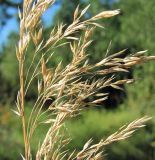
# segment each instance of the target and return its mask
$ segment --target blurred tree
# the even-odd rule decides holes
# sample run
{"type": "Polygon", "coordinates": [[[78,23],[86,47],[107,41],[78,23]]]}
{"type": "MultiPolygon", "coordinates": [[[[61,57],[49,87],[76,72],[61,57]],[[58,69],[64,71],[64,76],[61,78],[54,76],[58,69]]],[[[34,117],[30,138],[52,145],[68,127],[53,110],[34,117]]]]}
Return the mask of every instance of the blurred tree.
{"type": "Polygon", "coordinates": [[[3,102],[7,100],[8,101],[4,103],[8,103],[13,97],[13,100],[15,95],[14,95],[17,90],[18,86],[18,78],[17,80],[18,74],[18,64],[16,59],[15,50],[14,42],[17,42],[17,38],[18,38],[17,34],[12,34],[10,37],[10,41],[4,49],[3,53],[0,58],[0,75],[1,73],[0,80],[1,85],[0,90],[0,101],[3,102]]]}
{"type": "MultiPolygon", "coordinates": [[[[17,33],[13,33],[9,36],[9,40],[6,47],[5,46],[2,55],[1,53],[0,62],[0,85],[1,83],[0,92],[0,101],[6,103],[13,102],[16,98],[16,94],[18,90],[19,82],[19,78],[18,76],[19,72],[18,67],[18,63],[15,52],[15,44],[19,43],[18,42],[18,35],[17,33]],[[6,100],[7,98],[7,102],[6,100]]],[[[34,51],[34,46],[32,42],[31,45],[28,49],[27,54],[29,54],[28,59],[27,57],[26,63],[25,72],[27,72],[26,68],[31,64],[34,51]]],[[[32,84],[31,89],[27,97],[26,98],[33,100],[34,96],[38,95],[37,94],[36,87],[37,83],[35,80],[32,84]]],[[[31,68],[30,72],[31,74],[34,70],[34,68],[31,68]]],[[[38,61],[35,59],[34,63],[36,63],[36,65],[38,61]]],[[[30,77],[27,78],[30,79],[30,77]]]]}
{"type": "MultiPolygon", "coordinates": [[[[117,38],[120,43],[120,45],[124,47],[125,48],[129,48],[129,50],[133,51],[144,50],[148,49],[148,52],[152,54],[153,56],[155,49],[155,26],[154,28],[155,22],[155,2],[154,0],[150,0],[146,2],[146,0],[138,0],[134,1],[128,0],[120,0],[118,4],[119,8],[123,11],[123,15],[119,17],[119,22],[120,20],[121,26],[117,38]]],[[[142,106],[144,101],[150,102],[150,97],[155,97],[155,75],[154,73],[155,63],[150,63],[143,66],[144,67],[140,66],[139,65],[138,70],[136,68],[133,72],[135,78],[139,78],[143,79],[138,83],[136,84],[136,88],[135,90],[135,86],[131,87],[128,88],[128,94],[130,98],[131,101],[140,102],[142,106]],[[134,100],[137,99],[136,101],[134,100]]]]}
{"type": "MultiPolygon", "coordinates": [[[[18,77],[18,63],[16,59],[15,50],[15,46],[18,42],[18,33],[11,33],[11,35],[10,35],[6,45],[3,46],[3,49],[0,54],[0,81],[1,85],[0,90],[0,101],[6,103],[6,98],[7,100],[8,103],[10,101],[8,100],[14,101],[17,91],[19,81],[17,77],[18,77]]],[[[17,13],[18,7],[21,7],[22,5],[22,1],[24,0],[0,0],[0,32],[3,32],[3,30],[8,21],[12,18],[17,18],[18,16],[19,15],[16,16],[12,13],[17,13]],[[14,11],[16,12],[12,12],[12,10],[14,11]]],[[[33,43],[30,44],[32,44],[28,51],[27,51],[30,56],[27,59],[27,66],[29,66],[32,60],[34,49],[33,43]]],[[[35,84],[35,85],[31,87],[31,90],[28,97],[26,98],[30,98],[32,101],[33,99],[33,97],[37,94],[35,89],[37,81],[32,84],[36,83],[35,84]]],[[[46,29],[44,37],[46,38],[50,33],[50,29],[46,29]]],[[[35,68],[31,68],[31,73],[34,69],[35,68]]],[[[60,1],[57,1],[57,3],[60,3],[60,1]]],[[[37,60],[34,62],[37,63],[37,60]]]]}
{"type": "Polygon", "coordinates": [[[8,19],[12,18],[14,15],[13,15],[11,11],[10,13],[10,9],[15,10],[17,11],[18,7],[21,8],[22,4],[22,0],[13,0],[15,1],[11,0],[0,0],[0,27],[5,26],[5,23],[6,25],[8,19]]]}

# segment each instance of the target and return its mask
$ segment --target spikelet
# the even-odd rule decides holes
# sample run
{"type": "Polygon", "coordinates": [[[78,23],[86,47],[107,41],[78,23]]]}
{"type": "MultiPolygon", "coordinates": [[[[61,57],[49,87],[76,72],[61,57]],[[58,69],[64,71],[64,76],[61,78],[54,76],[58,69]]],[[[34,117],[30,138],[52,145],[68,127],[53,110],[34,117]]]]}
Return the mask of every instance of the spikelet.
{"type": "Polygon", "coordinates": [[[120,10],[113,10],[111,11],[104,11],[91,18],[91,20],[95,21],[100,19],[109,18],[110,18],[119,14],[120,14],[120,10]]]}

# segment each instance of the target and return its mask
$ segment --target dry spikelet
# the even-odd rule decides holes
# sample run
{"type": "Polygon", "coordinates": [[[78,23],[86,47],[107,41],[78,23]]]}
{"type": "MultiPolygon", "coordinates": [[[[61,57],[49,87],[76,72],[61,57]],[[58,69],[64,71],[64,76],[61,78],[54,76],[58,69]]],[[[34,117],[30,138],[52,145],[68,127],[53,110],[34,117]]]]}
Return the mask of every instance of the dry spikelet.
{"type": "Polygon", "coordinates": [[[117,15],[120,13],[120,10],[113,10],[111,11],[104,11],[91,18],[92,21],[93,19],[93,21],[105,18],[109,18],[117,15]]]}
{"type": "Polygon", "coordinates": [[[42,58],[41,63],[42,73],[43,77],[46,77],[47,73],[47,71],[45,61],[43,57],[42,58]]]}

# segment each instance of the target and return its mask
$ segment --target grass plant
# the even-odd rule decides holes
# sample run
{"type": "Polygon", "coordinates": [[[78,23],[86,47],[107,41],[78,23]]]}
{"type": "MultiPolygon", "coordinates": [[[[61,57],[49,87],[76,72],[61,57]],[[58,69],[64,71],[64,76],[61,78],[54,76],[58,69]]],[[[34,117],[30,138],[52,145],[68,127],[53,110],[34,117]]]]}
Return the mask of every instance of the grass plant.
{"type": "Polygon", "coordinates": [[[88,140],[84,145],[83,149],[78,153],[75,152],[75,148],[70,156],[68,152],[62,149],[70,143],[70,137],[67,137],[65,133],[65,121],[79,115],[82,110],[98,105],[106,100],[110,94],[106,93],[102,93],[101,90],[109,86],[118,89],[122,89],[121,85],[133,83],[135,79],[117,79],[117,75],[121,72],[129,72],[133,66],[155,59],[155,56],[146,56],[144,50],[133,54],[125,55],[125,50],[119,52],[108,56],[108,49],[105,57],[95,64],[89,64],[88,58],[89,56],[88,49],[90,45],[93,45],[93,32],[97,27],[104,28],[104,27],[100,25],[98,20],[110,18],[119,14],[119,10],[104,11],[91,17],[86,20],[82,20],[82,18],[86,13],[90,6],[89,5],[81,11],[78,5],[73,15],[73,20],[71,24],[66,24],[60,23],[52,29],[48,39],[43,39],[44,30],[41,23],[41,17],[48,7],[54,4],[55,0],[39,0],[35,1],[31,0],[24,0],[22,12],[19,11],[20,23],[20,31],[19,42],[16,48],[16,54],[19,64],[20,89],[17,95],[17,99],[16,103],[17,109],[13,111],[20,117],[23,131],[23,136],[25,148],[25,154],[22,155],[23,159],[28,160],[32,159],[31,150],[31,142],[37,127],[43,123],[47,124],[48,130],[43,141],[38,140],[38,149],[35,155],[35,159],[38,160],[44,159],[45,160],[100,160],[104,159],[103,150],[105,146],[117,141],[125,140],[129,137],[138,129],[145,126],[145,124],[150,118],[146,116],[135,120],[129,124],[121,127],[119,130],[105,139],[101,139],[97,144],[93,144],[92,140],[88,140]],[[54,68],[48,67],[53,55],[56,49],[65,45],[70,47],[70,54],[72,54],[72,59],[69,64],[64,67],[61,62],[54,68]],[[30,114],[26,116],[25,107],[25,98],[31,88],[32,82],[37,80],[38,80],[38,96],[34,103],[30,114]],[[28,55],[27,51],[30,43],[34,43],[35,49],[33,56],[31,66],[26,66],[25,62],[28,55]],[[46,105],[46,101],[52,101],[47,107],[46,105]],[[37,65],[33,62],[38,61],[37,65]],[[123,58],[120,57],[124,54],[123,58]]]}

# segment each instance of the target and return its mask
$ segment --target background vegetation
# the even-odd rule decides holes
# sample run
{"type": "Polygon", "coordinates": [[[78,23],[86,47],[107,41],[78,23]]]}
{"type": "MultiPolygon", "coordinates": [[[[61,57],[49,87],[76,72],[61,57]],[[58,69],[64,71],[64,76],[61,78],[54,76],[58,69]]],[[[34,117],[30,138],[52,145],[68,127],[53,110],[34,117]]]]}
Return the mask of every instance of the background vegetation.
{"type": "MultiPolygon", "coordinates": [[[[137,67],[130,75],[124,75],[130,77],[134,77],[137,81],[132,85],[124,86],[124,92],[120,91],[114,91],[113,89],[109,88],[111,94],[109,99],[102,106],[102,107],[91,110],[87,113],[83,113],[79,118],[67,123],[68,132],[73,138],[72,144],[70,148],[77,146],[76,148],[81,149],[83,143],[89,138],[93,137],[96,142],[102,137],[110,134],[121,125],[145,114],[154,117],[147,127],[127,141],[116,144],[107,148],[108,152],[107,159],[114,160],[120,159],[123,160],[142,160],[155,160],[155,119],[154,115],[155,111],[155,63],[147,63],[146,65],[137,67]]],[[[91,55],[89,60],[92,62],[99,60],[101,56],[105,54],[108,46],[111,54],[123,49],[126,49],[126,55],[131,51],[136,51],[148,49],[148,54],[154,54],[155,50],[155,13],[155,1],[153,0],[145,1],[147,0],[102,0],[98,1],[84,0],[78,0],[74,1],[70,0],[60,0],[59,2],[60,8],[54,17],[53,24],[63,21],[66,24],[71,22],[72,13],[78,4],[85,7],[88,3],[92,3],[88,15],[86,16],[90,16],[94,13],[97,13],[102,10],[120,8],[122,13],[119,16],[107,21],[100,22],[106,27],[100,34],[96,31],[93,44],[90,50],[91,55]]],[[[13,159],[20,159],[19,153],[21,153],[23,149],[21,127],[16,116],[11,111],[14,105],[15,98],[17,91],[19,82],[18,77],[18,67],[15,54],[15,45],[18,39],[18,33],[11,33],[5,47],[3,47],[0,59],[0,159],[12,160],[13,159]]],[[[16,8],[22,2],[16,3],[8,0],[0,1],[0,8],[3,9],[3,19],[1,19],[1,33],[11,15],[8,15],[6,11],[8,7],[12,7],[16,8]]],[[[65,65],[71,59],[67,53],[68,47],[62,50],[58,50],[59,53],[57,57],[54,57],[52,65],[53,66],[62,58],[65,65]]],[[[31,102],[36,94],[36,91],[32,88],[28,98],[31,102]]],[[[46,127],[42,129],[36,134],[36,139],[41,138],[46,127]]],[[[51,26],[46,29],[45,39],[47,37],[51,26]]],[[[28,112],[31,107],[31,103],[27,104],[28,112]]],[[[33,45],[29,50],[33,53],[33,45]]],[[[30,59],[27,63],[31,62],[31,56],[30,59]]],[[[35,144],[33,149],[35,151],[35,144]]]]}

